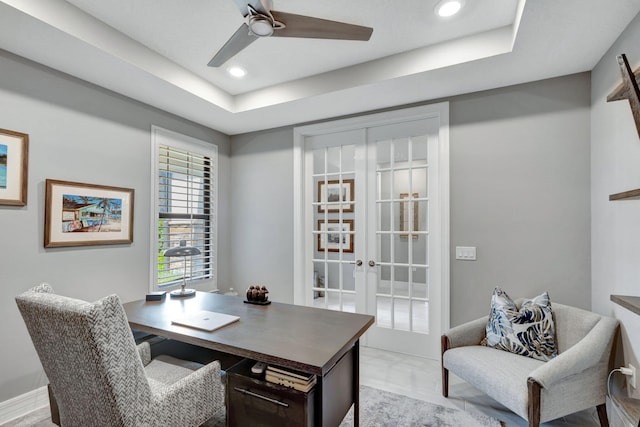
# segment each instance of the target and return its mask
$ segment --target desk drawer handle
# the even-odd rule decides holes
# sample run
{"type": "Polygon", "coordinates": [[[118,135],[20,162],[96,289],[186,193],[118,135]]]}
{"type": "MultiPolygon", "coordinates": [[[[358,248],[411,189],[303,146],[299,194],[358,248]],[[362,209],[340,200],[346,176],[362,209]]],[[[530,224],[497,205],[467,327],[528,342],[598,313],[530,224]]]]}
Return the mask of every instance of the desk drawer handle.
{"type": "Polygon", "coordinates": [[[282,402],[275,399],[269,398],[253,392],[236,387],[234,387],[235,390],[243,394],[262,399],[281,406],[285,407],[289,407],[290,406],[286,403],[282,402]]]}

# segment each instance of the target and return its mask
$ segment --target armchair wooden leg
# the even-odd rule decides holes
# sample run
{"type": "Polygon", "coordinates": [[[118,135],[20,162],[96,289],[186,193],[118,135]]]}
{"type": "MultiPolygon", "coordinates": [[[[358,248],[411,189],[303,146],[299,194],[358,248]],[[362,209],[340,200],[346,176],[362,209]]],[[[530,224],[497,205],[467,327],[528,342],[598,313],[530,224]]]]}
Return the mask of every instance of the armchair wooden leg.
{"type": "Polygon", "coordinates": [[[449,341],[447,336],[443,335],[441,338],[441,356],[442,378],[442,393],[444,397],[448,397],[449,377],[449,371],[444,366],[444,352],[449,349],[449,341]]]}
{"type": "Polygon", "coordinates": [[[531,378],[527,379],[528,391],[528,417],[529,427],[539,427],[540,423],[540,419],[541,389],[541,385],[531,378]]]}
{"type": "Polygon", "coordinates": [[[597,406],[597,411],[601,427],[609,427],[607,412],[606,407],[606,403],[597,406]]]}

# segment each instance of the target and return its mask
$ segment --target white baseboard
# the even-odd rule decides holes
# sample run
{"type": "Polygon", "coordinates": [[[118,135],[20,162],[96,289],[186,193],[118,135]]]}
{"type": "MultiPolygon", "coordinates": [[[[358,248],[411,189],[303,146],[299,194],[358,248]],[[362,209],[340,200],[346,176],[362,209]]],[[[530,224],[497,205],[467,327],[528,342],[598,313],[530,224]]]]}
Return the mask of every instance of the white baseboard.
{"type": "Polygon", "coordinates": [[[3,402],[0,402],[0,425],[25,415],[35,410],[36,410],[49,405],[47,386],[42,387],[3,402]]]}

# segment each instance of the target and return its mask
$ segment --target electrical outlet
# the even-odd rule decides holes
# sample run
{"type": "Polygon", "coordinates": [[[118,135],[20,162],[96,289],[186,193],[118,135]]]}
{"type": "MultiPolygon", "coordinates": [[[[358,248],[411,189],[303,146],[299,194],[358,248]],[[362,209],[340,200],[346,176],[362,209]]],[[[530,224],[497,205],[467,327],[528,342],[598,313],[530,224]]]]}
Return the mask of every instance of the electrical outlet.
{"type": "Polygon", "coordinates": [[[628,378],[630,386],[635,389],[636,387],[636,369],[633,365],[629,364],[628,363],[628,367],[631,371],[631,374],[629,378],[628,378]]]}

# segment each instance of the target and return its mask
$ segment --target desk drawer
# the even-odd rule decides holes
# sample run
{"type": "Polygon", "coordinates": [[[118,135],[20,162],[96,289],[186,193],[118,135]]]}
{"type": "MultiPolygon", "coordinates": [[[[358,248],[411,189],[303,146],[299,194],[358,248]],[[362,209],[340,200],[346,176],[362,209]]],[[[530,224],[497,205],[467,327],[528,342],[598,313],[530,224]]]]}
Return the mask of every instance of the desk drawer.
{"type": "Polygon", "coordinates": [[[250,367],[256,362],[249,360],[245,360],[227,371],[226,397],[227,401],[227,426],[283,426],[287,425],[304,426],[312,426],[314,414],[313,408],[314,402],[314,389],[306,393],[287,387],[265,381],[260,377],[250,374],[250,367]]]}

